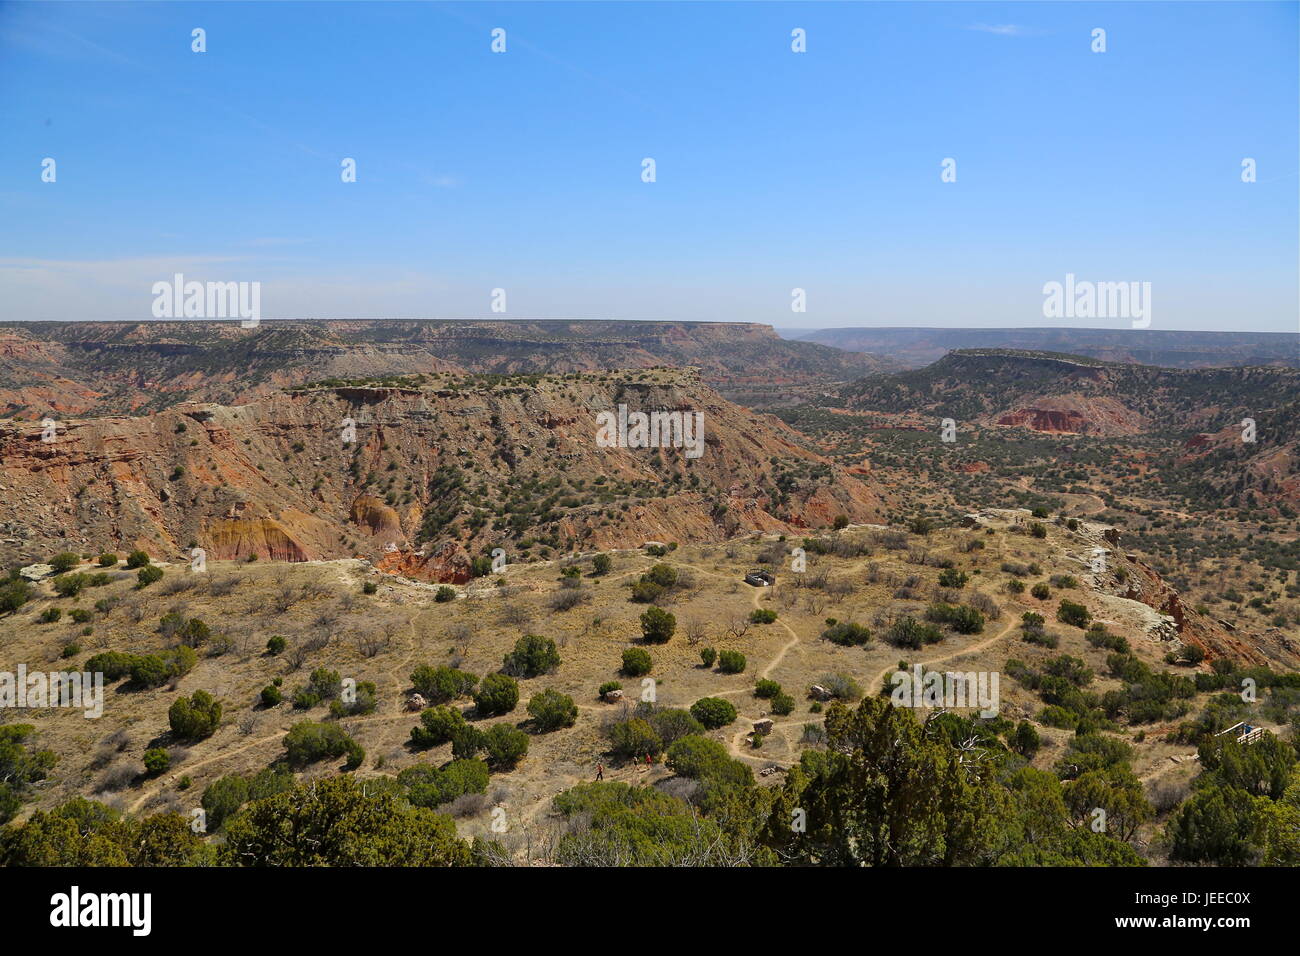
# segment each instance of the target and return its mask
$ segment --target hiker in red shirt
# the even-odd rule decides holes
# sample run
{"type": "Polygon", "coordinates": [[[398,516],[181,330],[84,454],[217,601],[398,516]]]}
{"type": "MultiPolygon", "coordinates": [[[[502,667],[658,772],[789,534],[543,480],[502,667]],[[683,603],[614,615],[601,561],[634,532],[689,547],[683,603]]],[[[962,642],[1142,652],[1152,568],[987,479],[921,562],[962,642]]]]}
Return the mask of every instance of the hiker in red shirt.
{"type": "Polygon", "coordinates": [[[603,781],[603,765],[598,764],[597,769],[597,773],[596,777],[597,781],[603,781]]]}

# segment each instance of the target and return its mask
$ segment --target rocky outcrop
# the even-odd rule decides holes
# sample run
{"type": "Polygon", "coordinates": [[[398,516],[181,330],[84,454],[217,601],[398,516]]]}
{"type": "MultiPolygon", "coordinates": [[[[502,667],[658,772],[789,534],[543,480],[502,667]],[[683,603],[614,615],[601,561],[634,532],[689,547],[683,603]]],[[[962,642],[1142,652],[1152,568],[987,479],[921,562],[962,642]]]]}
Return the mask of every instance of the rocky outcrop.
{"type": "Polygon", "coordinates": [[[467,583],[472,578],[472,564],[470,556],[458,542],[444,542],[427,555],[418,552],[398,551],[387,553],[377,561],[376,566],[380,571],[424,581],[461,584],[467,583]]]}
{"type": "Polygon", "coordinates": [[[402,524],[397,512],[377,497],[363,494],[357,497],[350,508],[349,517],[352,522],[366,529],[370,534],[383,538],[385,543],[396,543],[403,538],[402,524]]]}

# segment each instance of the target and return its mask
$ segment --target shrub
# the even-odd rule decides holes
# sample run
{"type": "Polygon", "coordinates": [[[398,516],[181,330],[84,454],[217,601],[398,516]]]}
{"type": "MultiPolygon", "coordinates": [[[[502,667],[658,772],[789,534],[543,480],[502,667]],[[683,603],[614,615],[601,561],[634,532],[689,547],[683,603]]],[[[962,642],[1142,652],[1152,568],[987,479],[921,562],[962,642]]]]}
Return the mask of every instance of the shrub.
{"type": "Polygon", "coordinates": [[[949,625],[960,634],[975,634],[980,633],[984,630],[985,619],[982,613],[970,607],[936,602],[927,609],[926,616],[928,620],[949,625]]]}
{"type": "Polygon", "coordinates": [[[49,564],[57,574],[62,574],[78,566],[81,561],[80,555],[70,552],[62,552],[50,559],[49,564]]]}
{"type": "Polygon", "coordinates": [[[1027,759],[1032,759],[1042,745],[1040,736],[1031,724],[1027,721],[1022,720],[1017,727],[1010,741],[1011,749],[1027,759]]]}
{"type": "Polygon", "coordinates": [[[771,699],[770,706],[772,712],[783,716],[792,713],[796,703],[794,699],[791,695],[782,692],[777,694],[771,699]]]}
{"type": "Polygon", "coordinates": [[[122,652],[111,651],[95,655],[86,661],[84,667],[86,671],[93,673],[98,672],[103,674],[106,681],[115,681],[127,675],[130,671],[135,658],[130,654],[122,652]]]}
{"type": "Polygon", "coordinates": [[[459,729],[468,725],[459,709],[443,705],[426,709],[420,714],[421,726],[413,727],[409,734],[412,746],[423,748],[438,746],[452,740],[459,729]]]}
{"type": "Polygon", "coordinates": [[[665,589],[661,586],[649,581],[642,580],[635,583],[631,591],[631,600],[640,603],[650,603],[657,599],[663,594],[665,589]]]}
{"type": "Polygon", "coordinates": [[[769,624],[775,622],[778,616],[776,611],[769,609],[754,609],[749,616],[750,621],[756,624],[769,624]]]}
{"type": "Polygon", "coordinates": [[[882,637],[893,646],[911,649],[918,649],[925,645],[936,643],[942,640],[943,635],[940,629],[934,625],[919,621],[910,616],[902,616],[894,621],[882,637]]]}
{"type": "Polygon", "coordinates": [[[719,669],[724,673],[733,674],[744,672],[747,663],[745,655],[738,651],[729,649],[721,651],[718,658],[719,669]]]}
{"type": "Polygon", "coordinates": [[[658,607],[650,607],[640,615],[640,623],[643,636],[646,641],[652,643],[665,643],[670,640],[675,631],[676,620],[674,615],[658,607]]]}
{"type": "Polygon", "coordinates": [[[1039,582],[1032,586],[1030,590],[1031,596],[1040,600],[1046,600],[1050,595],[1050,587],[1044,582],[1039,582]]]}
{"type": "Polygon", "coordinates": [[[308,679],[308,690],[320,700],[331,700],[339,696],[342,690],[342,683],[340,673],[324,667],[318,667],[311,672],[308,679]]]}
{"type": "Polygon", "coordinates": [[[283,701],[283,696],[280,688],[272,684],[263,687],[260,693],[260,699],[263,706],[269,708],[279,705],[283,701]]]}
{"type": "Polygon", "coordinates": [[[484,749],[485,745],[484,733],[471,725],[467,724],[456,729],[452,738],[452,754],[457,759],[471,759],[484,749]]]}
{"type": "Polygon", "coordinates": [[[859,683],[850,675],[841,673],[823,675],[817,683],[837,699],[850,702],[859,700],[863,695],[863,690],[859,683]]]}
{"type": "Polygon", "coordinates": [[[0,584],[0,613],[11,613],[16,611],[32,598],[33,592],[31,585],[25,579],[17,578],[0,584]]]}
{"type": "Polygon", "coordinates": [[[61,575],[52,579],[52,584],[57,594],[62,597],[76,597],[89,583],[89,576],[83,573],[61,575]]]}
{"type": "Polygon", "coordinates": [[[598,689],[598,696],[602,697],[607,693],[614,690],[618,690],[622,689],[622,683],[616,680],[611,680],[601,684],[598,689]]]}
{"type": "Polygon", "coordinates": [[[632,647],[624,650],[622,654],[622,673],[630,677],[638,677],[649,673],[652,667],[652,659],[649,653],[642,648],[632,647]]]}
{"type": "Polygon", "coordinates": [[[476,675],[446,666],[436,668],[426,665],[422,665],[413,671],[410,678],[414,689],[430,703],[439,704],[472,694],[478,682],[476,675]]]}
{"type": "Polygon", "coordinates": [[[38,618],[39,623],[54,623],[60,620],[62,616],[62,611],[58,608],[51,607],[46,609],[38,618]]]}
{"type": "Polygon", "coordinates": [[[180,697],[171,705],[168,712],[169,724],[173,733],[180,739],[191,740],[204,738],[212,734],[220,724],[222,709],[221,703],[204,690],[197,690],[190,698],[180,697]]]}
{"type": "MultiPolygon", "coordinates": [[[[574,588],[564,588],[553,593],[549,600],[549,605],[552,610],[559,612],[568,611],[591,600],[588,591],[574,588]]],[[[565,579],[567,581],[577,579],[565,579]]]]}
{"type": "Polygon", "coordinates": [[[1056,616],[1058,621],[1070,625],[1081,628],[1086,628],[1091,618],[1090,613],[1084,605],[1066,600],[1062,600],[1059,605],[1056,616]]]}
{"type": "Polygon", "coordinates": [[[571,697],[553,689],[548,689],[531,697],[526,710],[534,720],[536,728],[542,732],[548,732],[573,725],[576,721],[579,710],[571,697]]]}
{"type": "Polygon", "coordinates": [[[967,582],[969,578],[967,573],[963,571],[959,571],[953,568],[949,568],[941,571],[938,577],[938,582],[940,586],[947,588],[962,588],[967,582]]]}
{"type": "Polygon", "coordinates": [[[1041,522],[1032,522],[1029,527],[1030,534],[1035,538],[1040,539],[1044,539],[1047,535],[1047,529],[1041,522]]]}
{"type": "Polygon", "coordinates": [[[206,816],[206,823],[209,831],[215,831],[220,828],[225,819],[233,815],[249,798],[249,780],[241,775],[227,775],[216,780],[205,789],[200,802],[206,816]]]}
{"type": "Polygon", "coordinates": [[[654,712],[648,719],[652,727],[664,746],[669,746],[678,739],[693,734],[702,734],[705,729],[702,724],[691,715],[689,710],[666,708],[654,712]]]}
{"type": "Polygon", "coordinates": [[[712,697],[706,697],[695,702],[690,709],[690,714],[707,729],[716,729],[734,722],[737,715],[734,707],[727,699],[712,697]]]}
{"type": "Polygon", "coordinates": [[[378,583],[374,581],[367,581],[363,583],[363,594],[370,595],[377,593],[378,583]]]}
{"type": "Polygon", "coordinates": [[[364,758],[364,751],[338,724],[303,721],[292,726],[283,739],[287,760],[290,766],[299,767],[328,758],[335,758],[346,755],[349,759],[345,765],[346,769],[354,769],[359,766],[364,758]]]}
{"type": "Polygon", "coordinates": [[[433,807],[455,800],[466,794],[485,793],[489,783],[489,773],[487,764],[480,760],[472,759],[455,759],[442,768],[420,765],[403,770],[397,777],[397,782],[404,788],[408,801],[416,806],[433,807]]]}
{"type": "Polygon", "coordinates": [[[662,742],[650,724],[644,720],[637,717],[614,724],[610,731],[613,752],[620,756],[633,759],[646,756],[654,756],[662,750],[662,742]]]}
{"type": "Polygon", "coordinates": [[[200,647],[211,638],[211,631],[207,624],[199,618],[190,618],[176,631],[175,635],[180,643],[193,647],[200,647]]]}
{"type": "Polygon", "coordinates": [[[483,680],[474,695],[475,704],[481,714],[489,716],[508,713],[517,705],[519,697],[518,685],[514,679],[503,673],[488,674],[483,680]]]}
{"type": "Polygon", "coordinates": [[[143,588],[159,580],[163,577],[163,573],[162,569],[152,565],[149,565],[141,568],[137,573],[137,588],[143,588]]]}
{"type": "Polygon", "coordinates": [[[136,656],[130,655],[130,672],[132,686],[136,689],[148,689],[159,686],[190,671],[197,662],[197,655],[192,648],[183,645],[157,654],[136,656]]]}
{"type": "Polygon", "coordinates": [[[837,621],[822,632],[822,638],[841,646],[860,646],[865,645],[871,641],[871,631],[862,625],[846,621],[837,621]]]}
{"type": "Polygon", "coordinates": [[[329,713],[332,718],[339,719],[346,717],[373,713],[377,706],[377,687],[373,682],[363,681],[355,683],[354,692],[350,695],[343,695],[336,699],[332,700],[329,706],[329,713]],[[351,696],[352,700],[347,700],[344,696],[351,696]]]}
{"type": "Polygon", "coordinates": [[[143,761],[146,772],[151,776],[157,776],[167,771],[170,766],[170,756],[164,748],[151,748],[146,750],[143,756],[143,761]]]}
{"type": "Polygon", "coordinates": [[[701,650],[700,655],[703,665],[707,668],[711,668],[717,659],[717,651],[709,646],[701,650]]]}
{"type": "Polygon", "coordinates": [[[612,558],[607,554],[602,553],[594,556],[592,563],[593,569],[593,573],[598,576],[602,576],[608,574],[612,567],[612,558]]]}
{"type": "Polygon", "coordinates": [[[150,564],[150,559],[148,554],[141,550],[135,550],[129,553],[126,562],[127,569],[134,569],[146,567],[150,564]]]}
{"type": "Polygon", "coordinates": [[[98,563],[100,567],[107,568],[115,566],[119,561],[118,554],[106,552],[98,556],[98,563]]]}
{"type": "Polygon", "coordinates": [[[439,587],[435,593],[434,601],[438,603],[445,603],[453,601],[456,597],[456,590],[449,586],[444,585],[439,587]]]}
{"type": "Polygon", "coordinates": [[[1052,649],[1057,648],[1060,639],[1055,635],[1045,631],[1040,627],[1025,627],[1022,631],[1022,639],[1027,643],[1052,649]]]}
{"type": "Polygon", "coordinates": [[[678,572],[668,564],[660,563],[653,566],[641,577],[641,581],[647,581],[665,589],[675,586],[678,580],[678,572]]]}
{"type": "Polygon", "coordinates": [[[536,635],[525,635],[518,640],[513,650],[504,657],[502,670],[502,674],[518,677],[529,678],[553,671],[560,665],[560,658],[554,640],[536,635]]]}
{"type": "Polygon", "coordinates": [[[717,741],[698,735],[691,735],[676,741],[668,750],[665,762],[668,768],[680,776],[695,779],[702,778],[733,761],[725,746],[717,741]]]}
{"type": "Polygon", "coordinates": [[[69,612],[69,616],[72,621],[76,623],[85,623],[91,620],[92,616],[90,612],[82,608],[74,608],[69,612]]]}
{"type": "Polygon", "coordinates": [[[275,635],[268,639],[266,647],[269,654],[276,655],[280,653],[285,649],[287,642],[283,636],[275,635]]]}
{"type": "Polygon", "coordinates": [[[489,765],[496,768],[507,769],[513,768],[528,752],[529,742],[528,735],[506,722],[493,724],[483,735],[483,746],[488,756],[489,765]]]}
{"type": "Polygon", "coordinates": [[[754,693],[756,697],[763,699],[770,699],[775,697],[781,693],[782,688],[780,683],[769,679],[761,678],[756,682],[754,693]]]}

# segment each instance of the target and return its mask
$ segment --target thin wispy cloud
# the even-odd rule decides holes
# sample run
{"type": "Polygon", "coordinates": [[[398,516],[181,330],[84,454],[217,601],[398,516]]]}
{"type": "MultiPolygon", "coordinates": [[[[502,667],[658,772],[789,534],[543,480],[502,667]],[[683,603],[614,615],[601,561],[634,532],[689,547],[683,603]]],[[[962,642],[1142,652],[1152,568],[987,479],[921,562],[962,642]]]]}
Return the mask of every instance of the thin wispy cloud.
{"type": "Polygon", "coordinates": [[[1027,29],[1017,24],[993,25],[978,24],[967,27],[967,29],[982,32],[1005,36],[1022,36],[1028,33],[1027,29]]]}

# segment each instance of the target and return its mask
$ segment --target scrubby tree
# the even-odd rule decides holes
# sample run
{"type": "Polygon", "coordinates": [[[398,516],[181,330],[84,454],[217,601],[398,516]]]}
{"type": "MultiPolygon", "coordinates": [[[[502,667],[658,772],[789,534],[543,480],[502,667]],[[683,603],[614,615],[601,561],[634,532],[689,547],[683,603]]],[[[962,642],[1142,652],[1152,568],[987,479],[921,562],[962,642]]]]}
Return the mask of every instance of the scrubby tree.
{"type": "Polygon", "coordinates": [[[1056,616],[1058,621],[1075,627],[1084,628],[1088,626],[1091,616],[1085,605],[1063,599],[1059,604],[1056,616]]]}
{"type": "Polygon", "coordinates": [[[491,726],[483,735],[483,749],[487,752],[489,765],[497,769],[511,769],[527,754],[529,743],[528,735],[506,722],[501,722],[491,726]]]}
{"type": "Polygon", "coordinates": [[[511,677],[503,673],[488,674],[483,680],[474,695],[475,704],[480,714],[491,716],[508,713],[518,704],[519,690],[517,682],[511,677]]]}
{"type": "Polygon", "coordinates": [[[537,635],[525,635],[518,640],[513,650],[504,657],[502,673],[515,677],[530,678],[554,671],[560,664],[560,658],[554,640],[537,635]]]}
{"type": "Polygon", "coordinates": [[[222,704],[206,691],[197,690],[188,698],[181,696],[170,706],[168,714],[170,727],[173,733],[182,740],[194,740],[204,738],[212,734],[219,726],[222,714],[222,704]]]}
{"type": "Polygon", "coordinates": [[[489,783],[489,769],[486,763],[477,759],[455,759],[441,768],[423,764],[401,771],[396,779],[403,788],[407,798],[414,806],[435,808],[470,793],[485,793],[489,783]]]}
{"type": "Polygon", "coordinates": [[[695,702],[690,709],[690,714],[707,729],[716,729],[734,722],[737,716],[735,708],[730,702],[723,698],[711,697],[705,697],[695,702]]]}
{"type": "Polygon", "coordinates": [[[719,668],[723,673],[732,674],[740,673],[745,670],[747,661],[744,654],[737,650],[730,649],[720,652],[718,660],[719,668]]]}
{"type": "Polygon", "coordinates": [[[423,710],[420,716],[421,725],[413,728],[410,733],[411,744],[416,747],[427,748],[441,745],[452,740],[457,730],[467,725],[461,711],[445,704],[423,710]]]}
{"type": "Polygon", "coordinates": [[[535,727],[543,733],[571,726],[576,722],[578,711],[577,705],[571,697],[553,689],[547,689],[533,696],[528,703],[527,710],[534,721],[535,727]]]}
{"type": "Polygon", "coordinates": [[[350,777],[335,777],[312,782],[285,793],[251,804],[226,825],[226,841],[219,851],[219,859],[224,865],[297,867],[306,866],[356,867],[371,866],[467,866],[474,860],[469,845],[457,838],[452,818],[422,807],[412,806],[400,796],[396,782],[390,787],[375,786],[370,780],[363,785],[350,777]]]}
{"type": "Polygon", "coordinates": [[[345,768],[350,770],[359,767],[364,758],[364,751],[338,724],[303,721],[292,726],[282,741],[289,766],[300,767],[323,759],[347,756],[345,768]]]}
{"type": "Polygon", "coordinates": [[[649,673],[652,667],[652,660],[650,654],[642,648],[626,648],[622,654],[622,673],[631,677],[637,677],[649,673]]]}
{"type": "Polygon", "coordinates": [[[640,615],[640,624],[643,636],[647,642],[658,644],[668,642],[674,634],[676,626],[676,619],[673,614],[658,607],[650,607],[640,615]]]}
{"type": "Polygon", "coordinates": [[[1255,858],[1264,820],[1261,814],[1262,800],[1238,788],[1211,785],[1198,790],[1175,810],[1168,826],[1172,860],[1182,862],[1240,866],[1250,864],[1255,858]]]}
{"type": "Polygon", "coordinates": [[[639,718],[633,718],[612,725],[609,732],[613,751],[616,755],[632,759],[655,755],[662,751],[662,741],[648,722],[639,718]]]}
{"type": "Polygon", "coordinates": [[[478,682],[476,675],[450,667],[434,667],[423,665],[413,671],[410,678],[414,689],[431,704],[441,704],[472,694],[478,682]]]}
{"type": "Polygon", "coordinates": [[[170,756],[164,748],[148,748],[143,755],[143,761],[146,772],[151,776],[157,776],[167,771],[170,766],[170,756]]]}

